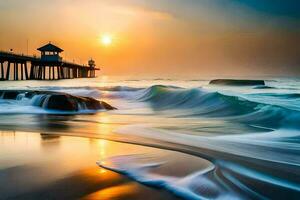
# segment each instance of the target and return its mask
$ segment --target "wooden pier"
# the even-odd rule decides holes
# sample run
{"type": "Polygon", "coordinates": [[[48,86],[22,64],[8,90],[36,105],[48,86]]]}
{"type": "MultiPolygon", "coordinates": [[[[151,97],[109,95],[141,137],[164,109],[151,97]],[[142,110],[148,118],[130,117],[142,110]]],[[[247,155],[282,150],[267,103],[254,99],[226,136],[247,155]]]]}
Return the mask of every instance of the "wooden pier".
{"type": "Polygon", "coordinates": [[[63,61],[59,55],[63,50],[56,46],[50,43],[38,49],[41,53],[41,57],[30,56],[17,54],[10,52],[6,52],[0,51],[0,80],[4,81],[7,80],[57,80],[62,79],[85,78],[92,78],[96,77],[96,71],[100,69],[95,67],[95,62],[92,60],[89,61],[87,66],[69,62],[63,61]]]}

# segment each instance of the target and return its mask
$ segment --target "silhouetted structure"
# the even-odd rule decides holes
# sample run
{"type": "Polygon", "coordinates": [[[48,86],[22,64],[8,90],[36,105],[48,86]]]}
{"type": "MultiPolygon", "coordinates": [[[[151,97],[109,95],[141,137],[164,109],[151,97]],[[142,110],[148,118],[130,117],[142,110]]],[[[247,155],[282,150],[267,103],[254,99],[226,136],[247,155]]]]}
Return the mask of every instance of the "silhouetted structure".
{"type": "Polygon", "coordinates": [[[61,58],[59,54],[64,51],[60,48],[50,43],[48,44],[43,46],[37,49],[37,50],[41,52],[41,59],[42,61],[55,62],[61,62],[62,60],[62,56],[61,58]]]}
{"type": "Polygon", "coordinates": [[[94,60],[92,59],[88,61],[88,66],[89,64],[91,74],[90,75],[91,77],[95,77],[96,75],[95,74],[95,70],[92,70],[96,68],[96,65],[94,60]]]}
{"type": "Polygon", "coordinates": [[[90,60],[88,63],[89,66],[86,66],[64,61],[60,55],[60,53],[64,51],[60,48],[50,43],[37,49],[37,50],[41,52],[41,56],[39,58],[34,56],[28,56],[16,54],[12,52],[0,52],[0,63],[1,67],[0,72],[0,80],[56,80],[60,79],[83,78],[95,78],[95,71],[99,70],[96,66],[94,61],[90,60]],[[31,65],[29,74],[28,72],[28,63],[32,64],[31,65]],[[13,68],[10,67],[13,63],[13,68]]]}

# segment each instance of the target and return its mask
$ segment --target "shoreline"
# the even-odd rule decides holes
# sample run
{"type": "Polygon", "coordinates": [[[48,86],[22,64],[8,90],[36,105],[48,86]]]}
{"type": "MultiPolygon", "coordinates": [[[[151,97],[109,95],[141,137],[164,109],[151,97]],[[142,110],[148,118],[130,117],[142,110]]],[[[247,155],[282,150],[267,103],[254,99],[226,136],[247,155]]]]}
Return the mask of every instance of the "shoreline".
{"type": "MultiPolygon", "coordinates": [[[[14,150],[4,152],[8,145],[12,147],[11,148],[21,141],[30,138],[27,145],[34,146],[39,137],[43,137],[38,141],[43,143],[43,148],[45,152],[39,152],[29,151],[33,153],[23,162],[25,156],[17,154],[12,158],[13,162],[12,166],[5,167],[5,159],[0,160],[0,176],[4,177],[0,182],[3,186],[0,190],[2,195],[1,199],[82,199],[86,200],[93,199],[119,199],[123,200],[130,199],[167,199],[180,199],[167,191],[154,188],[141,184],[125,176],[109,170],[99,167],[96,163],[95,155],[91,155],[87,158],[91,149],[87,151],[83,144],[84,158],[81,162],[88,162],[82,165],[78,163],[77,158],[67,157],[65,156],[74,154],[63,149],[60,149],[73,143],[77,143],[89,141],[90,145],[101,145],[104,140],[84,137],[55,135],[45,135],[29,132],[6,132],[1,132],[1,142],[5,145],[0,153],[8,153],[11,157],[14,150]],[[11,138],[10,134],[14,135],[13,141],[13,146],[7,144],[11,138]],[[42,156],[36,156],[35,153],[42,153],[42,156]],[[51,158],[46,158],[54,156],[55,159],[51,158]],[[90,158],[93,162],[89,162],[90,158]]],[[[146,147],[139,147],[129,144],[122,144],[118,142],[104,142],[108,149],[110,144],[120,149],[132,146],[132,149],[145,149],[153,149],[146,147]]],[[[99,148],[94,146],[95,150],[99,148]]],[[[25,149],[21,147],[24,151],[28,146],[25,149]]]]}
{"type": "MultiPolygon", "coordinates": [[[[90,168],[81,170],[67,176],[60,180],[31,192],[26,193],[13,197],[7,199],[23,200],[38,199],[76,199],[89,200],[112,199],[119,199],[123,200],[136,199],[159,199],[164,200],[179,199],[175,196],[174,196],[166,191],[159,190],[149,187],[145,186],[126,177],[117,173],[107,170],[105,173],[108,178],[101,178],[101,175],[98,174],[101,173],[101,168],[97,166],[90,168]]],[[[0,174],[2,173],[0,170],[0,174]]]]}

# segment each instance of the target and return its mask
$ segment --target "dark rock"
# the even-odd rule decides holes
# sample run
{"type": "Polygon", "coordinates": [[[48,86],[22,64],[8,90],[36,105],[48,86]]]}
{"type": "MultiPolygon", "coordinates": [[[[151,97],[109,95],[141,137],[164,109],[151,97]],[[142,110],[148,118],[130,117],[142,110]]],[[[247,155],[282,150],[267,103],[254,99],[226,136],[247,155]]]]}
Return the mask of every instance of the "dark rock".
{"type": "Polygon", "coordinates": [[[221,85],[238,86],[252,86],[261,85],[265,85],[265,81],[263,80],[243,80],[227,79],[217,79],[210,81],[210,83],[208,84],[221,85]]]}
{"type": "Polygon", "coordinates": [[[102,109],[109,110],[114,110],[117,108],[113,107],[105,102],[96,100],[96,99],[89,97],[76,97],[78,102],[81,104],[84,104],[87,109],[94,110],[98,110],[102,109]]]}
{"type": "Polygon", "coordinates": [[[107,103],[103,101],[100,101],[102,108],[102,109],[111,110],[116,110],[118,109],[114,107],[107,103]]]}
{"type": "Polygon", "coordinates": [[[78,100],[80,103],[85,105],[87,109],[93,110],[97,110],[102,109],[101,103],[97,100],[93,98],[89,97],[78,97],[78,100]]]}
{"type": "Polygon", "coordinates": [[[117,109],[112,106],[108,104],[105,102],[99,101],[95,99],[90,97],[86,97],[76,96],[61,92],[43,91],[27,91],[21,90],[17,91],[9,90],[4,90],[0,91],[0,97],[2,96],[3,99],[16,99],[19,94],[24,94],[26,98],[32,99],[33,97],[37,95],[41,95],[41,97],[33,104],[36,106],[42,107],[46,109],[54,110],[69,111],[77,111],[81,108],[85,108],[91,110],[98,110],[102,109],[111,110],[117,109]]]}
{"type": "Polygon", "coordinates": [[[2,98],[5,99],[14,99],[15,100],[20,93],[19,91],[4,91],[3,94],[2,98]]]}
{"type": "Polygon", "coordinates": [[[78,104],[75,97],[74,99],[72,96],[65,94],[52,94],[46,99],[45,99],[43,104],[44,108],[49,109],[65,111],[78,111],[78,104]]]}

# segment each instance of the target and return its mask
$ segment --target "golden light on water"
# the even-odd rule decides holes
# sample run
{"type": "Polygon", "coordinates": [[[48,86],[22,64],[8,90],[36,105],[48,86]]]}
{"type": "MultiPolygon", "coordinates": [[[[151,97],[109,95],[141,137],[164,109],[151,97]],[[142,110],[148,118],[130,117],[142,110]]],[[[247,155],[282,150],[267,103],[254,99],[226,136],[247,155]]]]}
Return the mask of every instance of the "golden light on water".
{"type": "Polygon", "coordinates": [[[99,199],[121,199],[125,197],[125,199],[133,195],[138,189],[138,188],[137,184],[131,183],[125,183],[127,184],[122,184],[115,186],[110,187],[100,190],[99,191],[87,196],[83,198],[84,200],[99,199]]]}
{"type": "Polygon", "coordinates": [[[106,154],[106,150],[107,146],[106,147],[107,141],[105,140],[101,140],[99,141],[100,151],[100,158],[101,160],[105,159],[106,154]]]}

